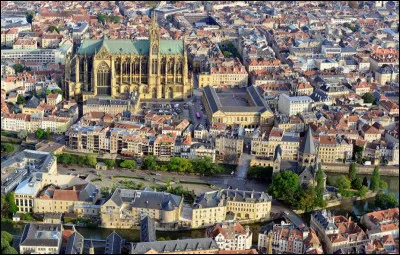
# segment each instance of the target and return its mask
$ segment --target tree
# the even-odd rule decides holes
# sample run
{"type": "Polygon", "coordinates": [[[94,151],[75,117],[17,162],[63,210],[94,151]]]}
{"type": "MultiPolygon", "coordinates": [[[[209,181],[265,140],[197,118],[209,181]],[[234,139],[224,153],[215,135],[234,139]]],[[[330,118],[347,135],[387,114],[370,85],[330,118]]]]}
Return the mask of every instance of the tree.
{"type": "Polygon", "coordinates": [[[368,180],[366,176],[363,178],[363,180],[362,185],[367,187],[368,188],[369,187],[368,182],[368,180]]]}
{"type": "Polygon", "coordinates": [[[110,168],[114,168],[116,162],[114,161],[116,160],[111,160],[113,159],[109,160],[106,160],[105,162],[106,166],[110,168]]]}
{"type": "Polygon", "coordinates": [[[44,136],[46,140],[50,140],[51,136],[51,133],[50,128],[46,128],[46,130],[44,136]]]}
{"type": "Polygon", "coordinates": [[[339,192],[342,192],[343,190],[350,189],[351,187],[351,183],[349,179],[347,178],[345,178],[347,177],[343,175],[339,177],[336,182],[336,186],[339,190],[339,192]]]}
{"type": "Polygon", "coordinates": [[[157,165],[157,160],[156,156],[149,156],[144,159],[142,168],[145,170],[155,170],[157,165]]]}
{"type": "Polygon", "coordinates": [[[50,26],[48,30],[51,32],[57,31],[55,32],[59,33],[59,28],[55,26],[50,26]]]}
{"type": "Polygon", "coordinates": [[[387,182],[386,182],[382,180],[380,180],[379,186],[381,190],[385,190],[389,187],[388,186],[387,182]]]}
{"type": "Polygon", "coordinates": [[[352,182],[355,178],[356,180],[356,165],[355,163],[351,163],[349,171],[349,178],[352,182]]]}
{"type": "Polygon", "coordinates": [[[317,184],[315,189],[316,195],[316,206],[323,207],[327,206],[326,205],[326,201],[323,199],[323,195],[325,191],[324,186],[324,174],[321,168],[319,168],[316,174],[316,180],[317,184]]]}
{"type": "Polygon", "coordinates": [[[52,91],[50,89],[46,89],[46,95],[52,94],[52,91]]]}
{"type": "Polygon", "coordinates": [[[366,93],[362,96],[362,98],[364,101],[364,103],[374,103],[375,99],[374,95],[372,93],[368,92],[366,93]]]}
{"type": "Polygon", "coordinates": [[[316,197],[317,195],[314,189],[315,188],[309,187],[304,191],[300,192],[299,196],[300,198],[298,202],[297,208],[306,212],[310,212],[311,211],[315,208],[316,204],[316,197]]]}
{"type": "Polygon", "coordinates": [[[263,181],[269,182],[268,183],[272,181],[273,168],[271,167],[252,166],[248,169],[247,178],[249,179],[253,179],[263,181]]]}
{"type": "Polygon", "coordinates": [[[31,10],[29,11],[28,11],[25,13],[26,19],[28,23],[32,24],[33,18],[35,14],[35,11],[31,10]]]}
{"type": "Polygon", "coordinates": [[[109,19],[110,21],[111,22],[115,24],[116,24],[120,23],[121,19],[121,17],[117,15],[111,15],[109,19]]]}
{"type": "Polygon", "coordinates": [[[297,201],[294,196],[299,190],[300,188],[298,175],[289,170],[285,170],[285,171],[279,173],[274,176],[273,177],[273,181],[268,190],[268,194],[269,193],[274,197],[278,199],[286,202],[291,205],[295,205],[297,201]]]}
{"type": "Polygon", "coordinates": [[[11,245],[13,241],[13,236],[9,233],[5,231],[1,231],[1,239],[4,239],[11,245]]]}
{"type": "Polygon", "coordinates": [[[370,182],[370,189],[375,192],[379,190],[380,180],[379,166],[375,166],[370,182]]]}
{"type": "Polygon", "coordinates": [[[6,199],[8,204],[8,210],[10,214],[15,214],[18,210],[18,208],[15,202],[15,199],[14,192],[10,192],[6,195],[6,199]]]}
{"type": "Polygon", "coordinates": [[[387,194],[381,193],[383,194],[377,194],[375,202],[376,206],[383,210],[396,207],[398,203],[398,201],[395,197],[394,194],[387,194]]]}
{"type": "Polygon", "coordinates": [[[23,72],[24,68],[25,67],[21,64],[19,63],[15,63],[13,67],[16,74],[23,72]]]}
{"type": "Polygon", "coordinates": [[[365,197],[369,190],[368,187],[363,185],[359,191],[358,194],[360,197],[365,198],[365,197]]]}
{"type": "Polygon", "coordinates": [[[106,23],[109,19],[109,16],[108,16],[104,14],[97,14],[96,18],[98,19],[98,22],[105,24],[105,21],[106,23]]]}
{"type": "Polygon", "coordinates": [[[24,105],[26,102],[25,96],[24,98],[22,95],[18,95],[17,100],[17,104],[20,105],[24,105]]]}
{"type": "Polygon", "coordinates": [[[87,164],[90,166],[95,167],[97,163],[97,157],[96,159],[95,155],[88,155],[87,158],[87,164]]]}
{"type": "Polygon", "coordinates": [[[124,168],[133,169],[134,169],[136,165],[136,161],[132,160],[125,160],[120,163],[120,167],[124,168]]]}
{"type": "Polygon", "coordinates": [[[7,153],[12,153],[15,149],[14,145],[13,145],[9,143],[4,143],[6,144],[2,144],[2,151],[6,152],[7,153]]]}
{"type": "Polygon", "coordinates": [[[2,250],[2,254],[19,254],[12,246],[8,246],[2,250]]]}
{"type": "Polygon", "coordinates": [[[191,172],[193,171],[193,167],[192,164],[188,159],[176,157],[172,157],[169,162],[168,167],[170,171],[183,172],[191,172]]]}
{"type": "Polygon", "coordinates": [[[44,138],[45,136],[45,130],[41,128],[38,128],[35,133],[36,137],[40,139],[44,138]]]}
{"type": "Polygon", "coordinates": [[[360,190],[362,187],[362,182],[360,178],[358,177],[356,178],[351,181],[351,185],[353,189],[360,190]]]}
{"type": "Polygon", "coordinates": [[[21,130],[17,135],[18,138],[22,140],[26,138],[28,135],[28,134],[27,130],[21,130]]]}

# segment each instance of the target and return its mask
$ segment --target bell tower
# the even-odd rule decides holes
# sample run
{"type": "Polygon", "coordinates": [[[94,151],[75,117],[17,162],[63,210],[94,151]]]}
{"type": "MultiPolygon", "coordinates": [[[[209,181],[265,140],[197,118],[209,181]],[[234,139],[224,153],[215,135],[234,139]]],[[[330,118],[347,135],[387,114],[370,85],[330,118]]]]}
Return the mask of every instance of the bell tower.
{"type": "Polygon", "coordinates": [[[149,35],[149,69],[148,67],[149,73],[149,79],[148,83],[150,87],[156,88],[157,98],[161,98],[162,96],[161,80],[160,69],[161,64],[160,57],[160,33],[155,13],[153,11],[152,18],[152,24],[149,35]]]}

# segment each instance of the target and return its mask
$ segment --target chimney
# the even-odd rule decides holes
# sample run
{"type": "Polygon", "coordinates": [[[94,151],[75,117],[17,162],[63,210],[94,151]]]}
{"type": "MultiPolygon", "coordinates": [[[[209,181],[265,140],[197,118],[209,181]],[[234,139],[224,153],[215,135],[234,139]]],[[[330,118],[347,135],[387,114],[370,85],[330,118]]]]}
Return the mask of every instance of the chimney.
{"type": "Polygon", "coordinates": [[[73,191],[76,191],[76,187],[74,185],[72,188],[73,191]]]}
{"type": "Polygon", "coordinates": [[[351,215],[349,218],[349,222],[351,222],[351,215]]]}

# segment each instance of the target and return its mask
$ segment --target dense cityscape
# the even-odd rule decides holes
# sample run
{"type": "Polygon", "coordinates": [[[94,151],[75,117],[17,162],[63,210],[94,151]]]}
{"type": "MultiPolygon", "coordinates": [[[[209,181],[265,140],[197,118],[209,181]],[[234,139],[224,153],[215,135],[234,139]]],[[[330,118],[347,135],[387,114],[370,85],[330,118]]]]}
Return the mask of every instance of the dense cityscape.
{"type": "Polygon", "coordinates": [[[365,254],[399,254],[399,3],[394,1],[1,1],[1,254],[365,254]]]}

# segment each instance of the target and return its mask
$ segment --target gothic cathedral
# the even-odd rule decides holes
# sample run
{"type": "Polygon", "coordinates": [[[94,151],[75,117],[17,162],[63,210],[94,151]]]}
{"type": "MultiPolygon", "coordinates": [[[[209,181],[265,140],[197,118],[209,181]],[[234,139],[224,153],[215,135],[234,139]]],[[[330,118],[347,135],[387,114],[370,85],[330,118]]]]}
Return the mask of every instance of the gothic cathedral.
{"type": "Polygon", "coordinates": [[[89,98],[102,96],[116,98],[128,98],[131,93],[137,93],[141,99],[186,99],[192,95],[192,79],[189,75],[186,50],[184,40],[161,40],[156,19],[153,15],[152,24],[148,40],[127,40],[123,39],[113,40],[104,37],[100,40],[84,40],[73,57],[67,55],[65,73],[65,92],[67,98],[73,98],[79,101],[84,101],[89,98]]]}

